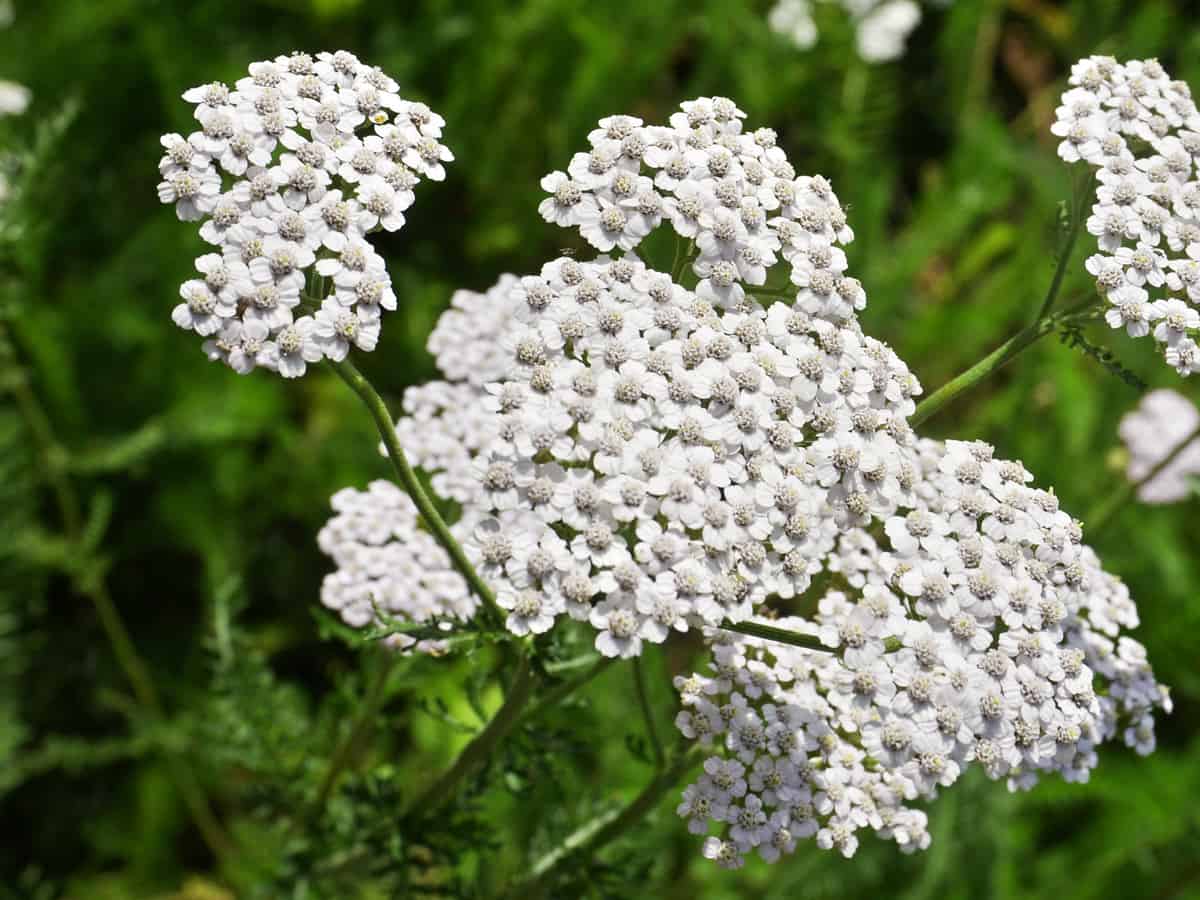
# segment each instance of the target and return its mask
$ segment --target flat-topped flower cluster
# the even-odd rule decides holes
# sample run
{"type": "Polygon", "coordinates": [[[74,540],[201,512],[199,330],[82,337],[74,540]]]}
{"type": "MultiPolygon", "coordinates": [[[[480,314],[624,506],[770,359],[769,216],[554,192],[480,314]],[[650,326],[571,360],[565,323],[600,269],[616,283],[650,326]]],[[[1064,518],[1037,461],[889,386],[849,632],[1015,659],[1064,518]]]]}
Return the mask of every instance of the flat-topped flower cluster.
{"type": "Polygon", "coordinates": [[[1069,89],[1063,95],[1052,130],[1060,138],[1059,155],[1068,162],[1083,161],[1095,169],[1099,185],[1086,229],[1097,238],[1097,251],[1085,263],[1107,303],[1106,319],[1113,328],[1123,328],[1131,337],[1153,336],[1169,365],[1184,377],[1200,370],[1200,346],[1195,342],[1200,322],[1200,181],[1196,176],[1200,156],[1200,116],[1187,83],[1171,80],[1156,59],[1121,63],[1110,57],[1095,56],[1078,62],[1072,69],[1069,89]]]}
{"type": "Polygon", "coordinates": [[[747,618],[769,594],[789,598],[804,592],[839,531],[888,513],[912,486],[898,449],[912,438],[904,417],[912,411],[916,382],[894,353],[846,319],[838,324],[782,302],[766,309],[746,297],[735,310],[721,311],[630,256],[588,263],[562,258],[521,283],[515,321],[502,339],[514,363],[506,379],[489,386],[487,403],[499,416],[498,434],[475,460],[482,508],[492,517],[480,523],[465,546],[510,613],[508,624],[516,633],[546,631],[560,614],[588,620],[598,630],[597,647],[607,655],[636,656],[645,640],[661,642],[673,631],[747,618]]]}
{"type": "MultiPolygon", "coordinates": [[[[557,258],[532,277],[505,276],[485,294],[459,291],[428,342],[445,379],[407,391],[396,435],[440,495],[457,503],[452,531],[507,613],[506,628],[520,636],[543,634],[566,616],[589,624],[602,655],[630,657],[680,631],[698,628],[713,648],[714,674],[680,679],[682,732],[712,749],[702,777],[686,791],[680,812],[698,834],[720,824],[704,853],[729,866],[753,851],[775,860],[806,835],[849,856],[866,826],[912,850],[928,845],[925,814],[910,804],[953,782],[971,762],[1021,788],[1048,770],[1082,781],[1096,763],[1096,746],[1118,734],[1142,753],[1154,748],[1153,710],[1170,707],[1138,644],[1122,632],[1138,622],[1125,586],[1104,572],[1073,521],[1019,463],[998,461],[985,443],[919,441],[907,424],[921,387],[894,351],[863,332],[855,314],[867,300],[838,245],[851,237],[832,187],[820,176],[796,176],[768,132],[743,133],[741,111],[717,97],[688,102],[664,129],[625,116],[605,119],[567,171],[547,176],[543,216],[580,232],[606,253],[592,260],[557,258]],[[653,227],[668,222],[680,240],[673,272],[656,271],[632,251],[653,227]],[[825,645],[828,653],[734,634],[728,628],[747,621],[773,624],[825,645]]],[[[356,626],[388,616],[438,622],[470,615],[465,582],[450,576],[409,506],[375,485],[367,492],[342,492],[321,546],[339,562],[322,598],[356,626]],[[444,606],[422,579],[446,578],[444,606]]]]}
{"type": "Polygon", "coordinates": [[[444,120],[425,105],[401,99],[396,81],[345,51],[312,55],[296,53],[253,64],[233,88],[218,82],[190,89],[182,97],[193,105],[201,129],[189,135],[164,135],[158,194],[185,221],[203,221],[199,235],[215,249],[195,260],[199,276],[181,285],[182,302],[172,312],[175,323],[208,338],[204,352],[244,375],[259,366],[295,378],[320,358],[344,359],[351,345],[368,352],[377,344],[382,313],[397,306],[385,264],[365,238],[374,230],[398,231],[421,178],[444,179],[443,164],[454,157],[439,141],[444,120]]]}
{"type": "Polygon", "coordinates": [[[685,736],[713,749],[700,779],[686,790],[679,812],[697,834],[718,823],[723,833],[706,841],[704,853],[726,866],[738,866],[751,850],[773,862],[807,836],[850,857],[858,845],[857,831],[869,827],[909,851],[928,845],[925,814],[906,805],[955,782],[967,765],[976,764],[991,778],[1007,777],[1011,787],[1030,787],[1041,772],[1058,772],[1069,781],[1087,781],[1100,743],[1118,736],[1142,754],[1154,749],[1153,709],[1170,709],[1169,695],[1155,681],[1142,646],[1122,632],[1137,626],[1137,613],[1124,586],[1102,570],[1075,522],[1059,509],[1055,495],[1026,485],[1032,476],[1018,463],[997,461],[984,443],[921,441],[911,498],[879,529],[852,529],[842,534],[825,565],[838,585],[818,598],[811,618],[789,618],[772,624],[819,637],[832,654],[722,632],[713,645],[712,673],[675,679],[685,707],[676,723],[685,736]]]}

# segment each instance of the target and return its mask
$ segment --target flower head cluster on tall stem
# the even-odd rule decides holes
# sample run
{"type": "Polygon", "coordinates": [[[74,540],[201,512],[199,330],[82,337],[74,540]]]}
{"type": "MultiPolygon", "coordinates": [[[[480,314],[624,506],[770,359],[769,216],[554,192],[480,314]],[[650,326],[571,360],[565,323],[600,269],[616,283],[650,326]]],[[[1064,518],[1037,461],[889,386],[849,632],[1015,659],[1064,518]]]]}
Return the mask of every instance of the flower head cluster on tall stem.
{"type": "MultiPolygon", "coordinates": [[[[517,635],[543,634],[564,616],[590,623],[601,654],[629,658],[676,632],[698,627],[713,647],[716,674],[681,679],[680,730],[713,751],[700,780],[687,790],[680,811],[700,834],[715,820],[726,830],[703,849],[722,864],[737,865],[752,849],[773,860],[806,836],[849,855],[867,826],[913,850],[929,843],[924,813],[907,805],[951,783],[972,762],[1022,788],[1046,770],[1082,781],[1096,763],[1096,745],[1118,734],[1143,753],[1154,747],[1152,710],[1170,707],[1138,644],[1121,632],[1137,625],[1136,609],[1122,583],[1103,572],[1077,524],[1019,463],[998,461],[986,443],[918,441],[907,422],[921,388],[895,352],[863,332],[856,316],[867,300],[839,245],[852,237],[832,188],[821,176],[797,176],[768,131],[743,132],[741,111],[728,100],[704,98],[684,104],[666,128],[610,116],[590,136],[594,148],[545,180],[544,217],[579,232],[605,254],[589,261],[560,257],[531,277],[506,276],[485,295],[459,291],[428,343],[447,379],[407,392],[397,434],[438,491],[462,507],[454,532],[507,614],[506,627],[517,635]],[[632,251],[654,227],[669,224],[685,249],[671,272],[655,271],[632,251]],[[741,621],[822,644],[826,653],[728,633],[741,621]]],[[[338,564],[369,568],[373,554],[355,548],[394,527],[357,508],[362,523],[338,564]]],[[[402,543],[386,591],[397,598],[417,570],[402,543]]],[[[418,621],[426,609],[388,608],[418,621]]]]}
{"type": "Polygon", "coordinates": [[[1113,329],[1124,329],[1131,337],[1153,336],[1168,364],[1184,377],[1200,370],[1200,309],[1200,180],[1196,177],[1200,155],[1200,116],[1187,83],[1171,80],[1157,60],[1121,62],[1109,57],[1095,56],[1079,61],[1072,69],[1069,89],[1063,94],[1052,131],[1062,139],[1057,152],[1069,164],[1082,161],[1095,169],[1099,185],[1086,229],[1096,238],[1097,250],[1085,263],[1108,307],[1104,317],[1113,329]]]}
{"type": "Polygon", "coordinates": [[[423,104],[404,100],[394,79],[345,51],[316,54],[296,53],[254,63],[233,88],[219,82],[189,89],[182,97],[193,105],[201,129],[189,135],[165,134],[157,195],[185,221],[203,221],[199,235],[215,249],[195,260],[199,276],[181,285],[182,302],[172,311],[175,324],[206,337],[204,352],[244,375],[259,366],[289,378],[303,375],[308,365],[324,358],[343,360],[351,346],[370,352],[378,341],[382,312],[396,309],[396,299],[384,262],[366,239],[374,230],[398,231],[421,178],[442,180],[452,155],[439,141],[444,120],[423,104]],[[313,297],[305,297],[306,281],[329,287],[313,297]],[[308,310],[304,299],[320,307],[308,310]]]}

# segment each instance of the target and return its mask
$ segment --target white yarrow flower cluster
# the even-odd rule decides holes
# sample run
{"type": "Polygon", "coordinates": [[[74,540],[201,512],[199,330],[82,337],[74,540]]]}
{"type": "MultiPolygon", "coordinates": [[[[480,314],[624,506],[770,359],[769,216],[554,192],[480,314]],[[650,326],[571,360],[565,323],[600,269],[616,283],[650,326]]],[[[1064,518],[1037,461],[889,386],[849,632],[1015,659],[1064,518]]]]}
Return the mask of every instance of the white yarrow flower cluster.
{"type": "MultiPolygon", "coordinates": [[[[891,61],[903,56],[908,37],[921,21],[921,7],[913,0],[837,0],[855,24],[856,46],[860,57],[867,62],[876,63],[891,61]]],[[[771,28],[801,49],[810,49],[818,40],[818,30],[813,17],[814,0],[778,0],[768,14],[768,22],[771,28]]]]}
{"type": "MultiPolygon", "coordinates": [[[[713,647],[714,673],[678,679],[681,732],[711,749],[702,777],[684,792],[679,811],[697,835],[721,826],[702,851],[723,866],[740,866],[748,852],[778,860],[806,836],[849,857],[866,827],[912,851],[929,845],[926,814],[910,805],[953,783],[972,762],[1016,788],[1030,787],[1042,771],[1084,781],[1096,763],[1096,746],[1118,735],[1141,754],[1154,749],[1154,709],[1171,709],[1140,645],[1123,632],[1137,625],[1137,611],[1124,585],[1104,572],[1073,521],[1019,463],[998,461],[985,443],[917,441],[907,422],[920,386],[892,350],[863,332],[855,315],[866,299],[837,244],[851,238],[837,201],[824,178],[797,178],[771,139],[743,135],[740,111],[728,100],[704,99],[686,104],[667,129],[626,117],[605,118],[569,172],[548,175],[544,217],[581,232],[607,253],[591,261],[559,258],[527,277],[505,276],[485,294],[459,291],[428,342],[446,379],[407,391],[396,434],[438,492],[462,508],[452,530],[507,614],[506,627],[518,636],[544,634],[565,616],[591,625],[601,654],[628,658],[680,631],[699,628],[713,647]],[[651,268],[631,251],[662,218],[690,242],[694,290],[651,268]],[[720,627],[748,620],[767,622],[821,641],[829,653],[741,636],[720,627]],[[789,262],[794,301],[767,280],[779,257],[789,262]],[[810,597],[817,607],[808,617],[769,618],[810,597]],[[737,270],[726,283],[714,284],[713,272],[723,262],[737,270]],[[757,251],[763,272],[744,264],[757,251]]],[[[339,563],[322,596],[352,624],[370,624],[377,606],[413,622],[469,617],[475,604],[398,489],[373,484],[370,492],[340,492],[321,544],[339,563]],[[446,605],[431,602],[426,576],[445,577],[446,605]]]]}
{"type": "Polygon", "coordinates": [[[1141,646],[1122,632],[1137,625],[1136,609],[1122,583],[1103,572],[1075,522],[1059,509],[1055,495],[1027,486],[1031,477],[1019,463],[996,461],[986,444],[922,441],[912,494],[879,529],[848,531],[825,563],[836,576],[811,619],[789,618],[772,624],[818,637],[835,652],[829,654],[722,632],[713,643],[713,673],[676,679],[685,706],[676,723],[685,736],[713,749],[699,780],[685,790],[679,812],[700,835],[716,821],[723,833],[706,841],[704,855],[735,867],[753,850],[772,862],[806,836],[849,857],[867,827],[911,852],[929,844],[925,814],[906,805],[953,783],[967,766],[977,764],[992,778],[1007,777],[1012,788],[1028,788],[1042,772],[1057,772],[1069,781],[1085,781],[1097,761],[1096,746],[1118,736],[1142,754],[1154,749],[1153,709],[1170,709],[1169,695],[1154,679],[1141,646]]]}
{"type": "MultiPolygon", "coordinates": [[[[474,615],[478,604],[461,575],[455,570],[447,553],[419,523],[418,512],[411,498],[391,482],[380,480],[372,482],[366,492],[347,487],[334,495],[331,502],[336,513],[318,533],[318,546],[335,561],[338,570],[326,576],[321,587],[321,603],[338,614],[351,627],[385,626],[392,619],[413,623],[430,622],[449,630],[455,621],[466,621],[474,615]]],[[[417,639],[401,634],[387,637],[388,644],[398,649],[434,653],[444,652],[445,646],[435,638],[417,639]]]]}
{"type": "MultiPolygon", "coordinates": [[[[1127,477],[1133,483],[1139,482],[1156,468],[1200,426],[1200,412],[1192,401],[1172,389],[1159,389],[1146,394],[1135,409],[1121,419],[1119,434],[1129,454],[1127,477]]],[[[1193,439],[1165,466],[1138,488],[1137,495],[1142,502],[1153,504],[1175,503],[1189,497],[1193,490],[1191,479],[1200,474],[1200,439],[1193,439]]]]}
{"type": "MultiPolygon", "coordinates": [[[[588,262],[560,258],[511,289],[507,303],[515,322],[500,339],[508,358],[508,376],[487,386],[489,407],[499,413],[498,434],[475,461],[488,519],[480,523],[465,547],[511,613],[508,624],[517,633],[545,631],[562,615],[591,622],[602,654],[627,657],[679,630],[748,618],[767,596],[792,597],[804,591],[840,531],[890,513],[911,486],[899,451],[912,437],[904,418],[913,410],[917,381],[889,348],[862,333],[853,314],[866,303],[861,284],[845,275],[845,256],[836,244],[851,237],[833,191],[821,176],[797,178],[767,132],[741,133],[742,113],[727,99],[685,102],[669,128],[647,127],[630,117],[609,117],[591,136],[594,150],[544,182],[556,195],[542,205],[545,216],[595,237],[590,210],[620,208],[621,174],[641,181],[635,192],[653,193],[678,234],[695,240],[697,288],[690,291],[631,254],[588,262]],[[796,300],[764,306],[752,295],[779,249],[790,262],[796,300]],[[638,170],[649,158],[665,197],[638,170]],[[718,266],[730,266],[730,278],[715,278],[718,266]]],[[[640,227],[626,233],[639,240],[647,233],[640,227]]]]}
{"type": "Polygon", "coordinates": [[[865,296],[858,281],[845,275],[846,258],[840,246],[854,237],[829,182],[821,176],[797,176],[769,128],[743,132],[744,113],[727,98],[701,98],[683,103],[666,126],[647,126],[638,118],[620,115],[607,117],[588,135],[592,150],[575,154],[566,172],[555,171],[543,178],[542,187],[551,195],[538,207],[546,221],[577,230],[599,252],[631,251],[663,221],[696,248],[691,269],[699,280],[695,292],[701,299],[724,309],[737,307],[750,287],[765,285],[768,271],[780,256],[790,264],[792,283],[804,289],[800,305],[805,312],[847,319],[864,306],[865,296]]]}
{"type": "Polygon", "coordinates": [[[259,366],[295,378],[320,359],[343,360],[352,346],[370,352],[378,341],[382,313],[397,307],[386,265],[366,239],[375,230],[398,231],[421,178],[442,180],[452,155],[439,141],[444,120],[425,105],[401,99],[396,81],[345,51],[312,55],[296,53],[249,65],[249,74],[231,88],[218,82],[190,89],[182,97],[193,105],[201,129],[185,137],[171,133],[162,138],[160,201],[174,205],[181,221],[203,221],[199,235],[215,249],[196,260],[197,277],[181,285],[182,302],[172,311],[175,324],[204,336],[206,353],[244,375],[259,366]]]}
{"type": "Polygon", "coordinates": [[[1086,229],[1096,238],[1098,251],[1085,262],[1108,306],[1105,318],[1114,329],[1123,329],[1132,337],[1152,336],[1169,364],[1183,377],[1200,370],[1200,348],[1195,340],[1200,327],[1200,184],[1196,173],[1200,155],[1200,116],[1187,83],[1171,80],[1157,60],[1122,62],[1098,55],[1078,62],[1072,69],[1069,89],[1063,94],[1052,131],[1062,139],[1057,152],[1068,163],[1083,161],[1095,169],[1099,185],[1086,229]]]}

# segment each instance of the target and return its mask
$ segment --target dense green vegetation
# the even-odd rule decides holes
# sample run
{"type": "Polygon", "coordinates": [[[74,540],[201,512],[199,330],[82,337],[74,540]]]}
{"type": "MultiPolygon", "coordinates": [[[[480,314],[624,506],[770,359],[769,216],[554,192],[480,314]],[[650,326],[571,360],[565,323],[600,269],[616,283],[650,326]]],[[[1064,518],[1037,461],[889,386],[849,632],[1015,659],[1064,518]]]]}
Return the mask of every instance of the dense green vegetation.
{"type": "MultiPolygon", "coordinates": [[[[391,401],[435,373],[423,341],[455,288],[485,289],[503,272],[533,272],[569,240],[537,215],[539,177],[564,165],[598,117],[621,111],[660,120],[681,100],[709,93],[734,97],[755,122],[774,126],[798,169],[830,176],[856,230],[849,261],[870,295],[863,326],[895,348],[931,390],[1033,319],[1055,265],[1056,219],[1072,183],[1047,131],[1066,70],[1081,55],[1153,56],[1200,91],[1200,28],[1185,0],[963,0],[928,12],[902,61],[869,68],[854,56],[849,29],[831,12],[816,49],[801,53],[768,31],[763,1],[663,0],[653,3],[463,0],[369,3],[362,0],[46,0],[19,4],[13,26],[0,32],[0,75],[30,85],[35,101],[26,116],[0,120],[14,191],[0,217],[0,802],[9,835],[0,848],[0,898],[489,896],[575,826],[637,791],[652,775],[627,666],[613,666],[573,702],[523,727],[463,800],[402,840],[397,810],[444,765],[498,700],[494,647],[449,660],[407,659],[385,671],[378,713],[352,746],[351,768],[321,813],[312,806],[333,755],[384,663],[380,648],[348,634],[318,608],[318,585],[329,564],[314,544],[333,490],[387,475],[369,418],[333,374],[319,370],[297,383],[213,367],[168,316],[201,243],[154,195],[160,133],[192,129],[179,93],[196,83],[238,77],[248,62],[292,49],[348,49],[382,67],[447,118],[446,141],[459,159],[442,185],[423,184],[405,230],[379,241],[403,304],[362,366],[391,401]],[[103,624],[113,603],[148,669],[135,691],[103,624]]],[[[783,864],[722,873],[706,862],[667,801],[554,897],[1200,897],[1200,671],[1200,544],[1191,501],[1171,508],[1130,506],[1090,540],[1140,602],[1141,638],[1177,704],[1150,759],[1113,746],[1087,786],[1047,782],[1028,795],[974,777],[946,792],[931,811],[932,849],[911,858],[868,836],[851,862],[807,845],[783,864]]],[[[1139,393],[1084,353],[1049,338],[928,423],[930,435],[983,438],[1024,463],[1083,521],[1121,482],[1116,423],[1139,393]]],[[[1086,333],[1146,383],[1198,395],[1157,360],[1149,341],[1127,342],[1100,325],[1086,333]]],[[[653,705],[665,731],[676,709],[668,675],[693,666],[686,648],[648,656],[653,705]]],[[[1069,301],[1092,291],[1079,248],[1062,294],[1069,301]]]]}

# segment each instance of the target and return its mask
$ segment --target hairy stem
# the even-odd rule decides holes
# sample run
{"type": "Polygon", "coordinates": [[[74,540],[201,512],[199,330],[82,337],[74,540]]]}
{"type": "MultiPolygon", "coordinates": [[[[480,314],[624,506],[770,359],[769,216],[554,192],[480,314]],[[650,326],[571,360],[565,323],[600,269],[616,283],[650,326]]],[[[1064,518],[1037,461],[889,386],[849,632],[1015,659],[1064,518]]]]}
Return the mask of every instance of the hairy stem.
{"type": "Polygon", "coordinates": [[[1137,494],[1139,490],[1162,472],[1189,446],[1200,437],[1200,425],[1171,448],[1170,452],[1136,481],[1126,481],[1093,511],[1088,517],[1085,523],[1087,533],[1093,536],[1100,533],[1111,521],[1116,513],[1137,494]]]}
{"type": "Polygon", "coordinates": [[[445,522],[411,466],[397,438],[393,421],[384,401],[368,380],[349,360],[338,361],[330,361],[331,367],[361,399],[372,416],[383,442],[397,479],[412,498],[428,529],[450,557],[455,567],[481,601],[489,618],[495,623],[503,623],[505,614],[496,601],[494,593],[479,575],[445,522]]]}
{"type": "Polygon", "coordinates": [[[686,751],[678,753],[665,769],[661,770],[626,807],[609,811],[599,815],[570,834],[556,847],[533,865],[528,876],[503,895],[512,900],[519,898],[530,900],[544,896],[554,879],[574,860],[585,859],[613,840],[625,833],[655,808],[663,796],[678,784],[704,756],[703,748],[695,746],[686,751]]]}
{"type": "Polygon", "coordinates": [[[1096,298],[1088,298],[1065,309],[1041,319],[1019,332],[971,367],[942,386],[919,403],[908,421],[915,428],[937,413],[945,406],[974,387],[1009,362],[1014,357],[1044,336],[1053,332],[1059,324],[1088,319],[1098,302],[1096,298]]]}
{"type": "Polygon", "coordinates": [[[1034,324],[1045,319],[1049,314],[1058,295],[1084,219],[1083,214],[1086,202],[1090,198],[1094,179],[1089,170],[1089,174],[1083,178],[1081,183],[1078,176],[1073,176],[1072,204],[1069,214],[1068,228],[1059,250],[1055,271],[1034,324]]]}
{"type": "Polygon", "coordinates": [[[1040,320],[1016,334],[968,369],[948,382],[921,401],[909,419],[909,424],[915,428],[937,413],[945,406],[977,385],[1002,367],[1018,354],[1052,330],[1048,320],[1040,320]]]}
{"type": "Polygon", "coordinates": [[[833,653],[834,650],[826,646],[815,636],[796,632],[759,622],[745,621],[734,623],[726,620],[718,627],[722,630],[729,631],[825,653],[833,653]]]}
{"type": "Polygon", "coordinates": [[[657,769],[665,767],[666,757],[654,720],[653,710],[649,700],[644,670],[640,656],[635,656],[632,661],[632,674],[638,701],[645,724],[647,737],[651,747],[657,769]]]}
{"type": "Polygon", "coordinates": [[[485,728],[468,743],[451,766],[410,803],[404,817],[414,821],[430,816],[452,800],[464,780],[485,764],[494,749],[519,722],[521,713],[532,698],[535,681],[527,653],[520,653],[518,658],[516,671],[504,701],[485,728]]]}

